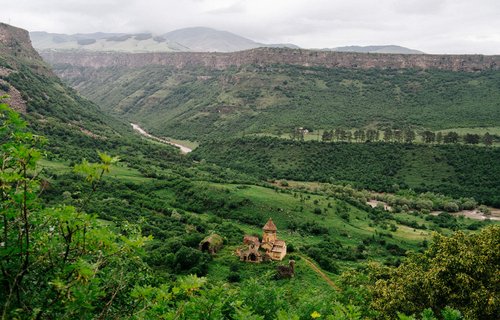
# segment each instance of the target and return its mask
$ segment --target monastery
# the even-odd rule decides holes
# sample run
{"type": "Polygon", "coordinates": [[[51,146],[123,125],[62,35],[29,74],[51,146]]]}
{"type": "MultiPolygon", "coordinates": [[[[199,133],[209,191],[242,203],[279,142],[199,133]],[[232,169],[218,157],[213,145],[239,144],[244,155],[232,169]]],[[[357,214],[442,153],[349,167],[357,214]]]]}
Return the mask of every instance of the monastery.
{"type": "Polygon", "coordinates": [[[263,229],[262,243],[259,238],[254,236],[245,235],[243,241],[243,247],[237,250],[237,254],[240,258],[241,261],[258,263],[271,260],[280,261],[286,256],[287,250],[285,241],[277,239],[277,228],[270,217],[263,229]]]}

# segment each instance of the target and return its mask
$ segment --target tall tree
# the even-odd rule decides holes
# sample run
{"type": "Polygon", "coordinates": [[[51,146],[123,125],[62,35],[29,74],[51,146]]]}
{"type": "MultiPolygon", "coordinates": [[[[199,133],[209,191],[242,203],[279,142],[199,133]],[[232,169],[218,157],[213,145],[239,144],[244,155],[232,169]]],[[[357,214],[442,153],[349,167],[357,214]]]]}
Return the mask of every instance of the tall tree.
{"type": "Polygon", "coordinates": [[[401,130],[394,130],[393,133],[394,140],[399,143],[401,143],[403,140],[403,134],[401,130]]]}
{"type": "Polygon", "coordinates": [[[390,128],[386,128],[384,131],[383,138],[385,142],[389,142],[392,141],[393,137],[393,132],[390,128]]]}
{"type": "Polygon", "coordinates": [[[404,138],[404,142],[407,143],[413,143],[416,137],[415,131],[409,128],[408,128],[404,130],[403,134],[404,138]]]}
{"type": "Polygon", "coordinates": [[[444,143],[458,143],[459,141],[459,137],[458,133],[454,132],[455,131],[451,131],[444,135],[443,139],[444,143]]]}
{"type": "Polygon", "coordinates": [[[478,144],[480,141],[481,140],[479,135],[477,134],[471,134],[467,133],[469,134],[465,134],[463,138],[464,142],[464,143],[471,144],[478,144]]]}
{"type": "Polygon", "coordinates": [[[440,144],[443,142],[443,134],[440,132],[439,131],[436,135],[436,141],[439,145],[440,144]]]}
{"type": "MultiPolygon", "coordinates": [[[[0,193],[0,209],[2,216],[0,223],[0,310],[2,319],[30,318],[35,319],[102,318],[116,318],[115,312],[130,301],[128,295],[138,277],[137,270],[145,268],[137,251],[146,239],[141,236],[139,229],[129,226],[125,229],[115,226],[121,234],[117,234],[96,218],[70,206],[43,207],[37,199],[42,189],[37,163],[42,154],[39,148],[43,139],[26,131],[26,123],[14,112],[4,104],[0,104],[0,193]]],[[[101,153],[102,164],[90,165],[85,168],[86,180],[92,175],[92,190],[116,159],[101,153]]]]}
{"type": "Polygon", "coordinates": [[[378,131],[373,129],[370,129],[366,131],[366,139],[373,142],[378,140],[378,131]]]}
{"type": "Polygon", "coordinates": [[[485,145],[487,146],[491,146],[493,143],[493,136],[488,133],[490,132],[486,132],[484,135],[482,140],[485,145]]]}
{"type": "Polygon", "coordinates": [[[433,132],[428,130],[421,132],[422,139],[424,143],[432,143],[434,142],[436,138],[436,134],[433,132]]]}

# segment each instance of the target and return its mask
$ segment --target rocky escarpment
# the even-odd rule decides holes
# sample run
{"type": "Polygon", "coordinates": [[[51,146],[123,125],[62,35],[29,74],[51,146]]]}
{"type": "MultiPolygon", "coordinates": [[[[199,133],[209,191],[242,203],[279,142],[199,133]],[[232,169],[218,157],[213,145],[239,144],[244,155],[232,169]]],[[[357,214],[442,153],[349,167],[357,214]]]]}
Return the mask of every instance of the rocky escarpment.
{"type": "Polygon", "coordinates": [[[15,110],[22,113],[26,113],[27,108],[26,103],[20,91],[13,84],[9,82],[9,77],[12,73],[16,73],[19,68],[24,65],[30,68],[35,72],[39,74],[54,76],[50,70],[42,60],[40,56],[31,45],[29,33],[25,30],[2,23],[0,23],[0,96],[9,95],[3,102],[7,102],[15,110]]]}
{"type": "Polygon", "coordinates": [[[68,64],[74,66],[96,68],[119,66],[134,68],[149,65],[155,65],[170,66],[179,69],[189,67],[203,67],[211,69],[224,69],[234,66],[252,65],[265,66],[280,64],[296,65],[309,67],[348,68],[368,69],[372,68],[389,69],[432,69],[468,72],[490,70],[500,70],[500,56],[466,55],[389,54],[354,53],[319,51],[277,48],[260,48],[232,53],[139,53],[135,54],[127,53],[86,52],[80,51],[42,51],[41,56],[52,65],[61,64],[68,64]]]}
{"type": "Polygon", "coordinates": [[[23,62],[30,61],[37,62],[41,62],[41,58],[39,54],[34,49],[31,44],[31,42],[28,31],[2,23],[0,23],[0,55],[5,58],[5,56],[10,56],[14,57],[18,59],[23,59],[23,62]]]}

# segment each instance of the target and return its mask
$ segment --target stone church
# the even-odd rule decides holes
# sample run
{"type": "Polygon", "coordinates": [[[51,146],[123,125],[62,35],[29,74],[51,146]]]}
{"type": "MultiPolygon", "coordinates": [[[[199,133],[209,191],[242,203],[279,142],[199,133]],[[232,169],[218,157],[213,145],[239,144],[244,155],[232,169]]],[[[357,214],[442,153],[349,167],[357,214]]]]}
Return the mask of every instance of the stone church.
{"type": "Polygon", "coordinates": [[[270,217],[263,229],[262,243],[258,237],[245,235],[243,241],[243,247],[237,250],[237,253],[241,261],[252,262],[259,263],[259,262],[272,260],[281,261],[286,256],[287,250],[285,241],[277,239],[277,228],[270,217]]]}

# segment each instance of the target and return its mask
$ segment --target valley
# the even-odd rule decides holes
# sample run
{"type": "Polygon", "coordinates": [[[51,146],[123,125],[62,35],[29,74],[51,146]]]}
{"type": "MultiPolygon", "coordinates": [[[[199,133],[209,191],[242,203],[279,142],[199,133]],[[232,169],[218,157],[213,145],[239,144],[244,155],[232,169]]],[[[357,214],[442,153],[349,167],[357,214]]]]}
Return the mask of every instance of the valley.
{"type": "Polygon", "coordinates": [[[494,319],[499,310],[497,284],[500,235],[500,136],[500,56],[347,53],[280,48],[261,48],[229,53],[194,52],[142,53],[71,51],[34,51],[26,31],[0,23],[0,184],[1,188],[0,255],[0,305],[3,318],[232,319],[392,319],[415,315],[458,311],[467,319],[494,319]],[[260,238],[267,219],[273,219],[279,239],[287,242],[285,260],[256,263],[240,262],[236,252],[252,237],[260,238]],[[216,234],[222,239],[217,252],[203,251],[202,240],[216,234]],[[277,268],[288,266],[289,260],[296,262],[293,278],[280,277],[277,268]],[[21,100],[21,115],[8,108],[21,100]],[[435,140],[440,132],[444,141],[435,140]]]}
{"type": "Polygon", "coordinates": [[[192,149],[186,146],[176,143],[172,142],[168,140],[156,137],[148,133],[138,125],[136,124],[132,124],[131,122],[132,128],[140,134],[146,137],[163,143],[166,144],[172,145],[180,149],[181,153],[186,154],[193,151],[192,150],[192,149]]]}

